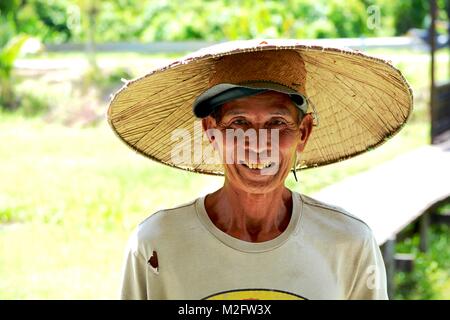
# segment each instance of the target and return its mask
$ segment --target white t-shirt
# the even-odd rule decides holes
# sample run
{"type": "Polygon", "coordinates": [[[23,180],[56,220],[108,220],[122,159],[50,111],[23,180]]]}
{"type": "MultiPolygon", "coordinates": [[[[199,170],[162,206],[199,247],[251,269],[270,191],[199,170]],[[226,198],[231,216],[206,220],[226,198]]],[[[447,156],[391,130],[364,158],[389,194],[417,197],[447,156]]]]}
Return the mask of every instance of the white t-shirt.
{"type": "Polygon", "coordinates": [[[293,206],[291,218],[286,230],[276,238],[266,242],[252,243],[235,238],[218,229],[209,218],[204,205],[204,196],[175,208],[156,212],[143,221],[131,236],[126,253],[121,294],[122,299],[308,299],[387,299],[385,267],[379,248],[369,227],[363,222],[339,208],[329,205],[292,191],[293,206]],[[158,265],[148,262],[156,251],[158,265]]]}

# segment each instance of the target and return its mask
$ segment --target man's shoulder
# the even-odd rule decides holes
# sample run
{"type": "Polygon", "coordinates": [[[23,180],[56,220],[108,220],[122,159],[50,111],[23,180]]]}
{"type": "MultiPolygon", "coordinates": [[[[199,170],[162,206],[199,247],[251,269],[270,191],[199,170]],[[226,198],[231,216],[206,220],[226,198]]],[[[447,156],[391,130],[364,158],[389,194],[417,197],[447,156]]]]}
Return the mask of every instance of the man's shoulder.
{"type": "Polygon", "coordinates": [[[139,242],[149,239],[146,238],[152,237],[151,238],[163,236],[173,232],[175,233],[180,231],[180,228],[185,228],[192,224],[192,221],[195,216],[195,205],[197,198],[188,202],[183,203],[174,207],[159,210],[151,214],[139,223],[135,231],[135,234],[139,242]]]}
{"type": "Polygon", "coordinates": [[[350,213],[343,208],[327,203],[321,201],[311,197],[301,194],[301,196],[305,210],[305,214],[309,213],[308,218],[325,227],[330,231],[334,231],[337,235],[353,238],[353,239],[358,238],[363,241],[373,237],[372,229],[361,219],[350,213]]]}
{"type": "Polygon", "coordinates": [[[178,205],[174,207],[159,210],[151,214],[138,224],[140,225],[138,226],[145,226],[153,224],[162,219],[167,219],[176,218],[173,216],[181,214],[186,214],[186,212],[191,210],[195,208],[195,203],[198,199],[194,199],[187,202],[178,205]]]}

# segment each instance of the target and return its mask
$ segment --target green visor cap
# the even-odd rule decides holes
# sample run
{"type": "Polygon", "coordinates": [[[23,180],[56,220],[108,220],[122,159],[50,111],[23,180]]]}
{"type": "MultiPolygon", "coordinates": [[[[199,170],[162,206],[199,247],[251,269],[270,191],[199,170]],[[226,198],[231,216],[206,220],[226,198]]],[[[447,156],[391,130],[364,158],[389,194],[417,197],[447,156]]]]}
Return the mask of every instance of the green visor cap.
{"type": "Polygon", "coordinates": [[[269,82],[253,82],[251,83],[246,83],[243,85],[239,85],[224,83],[213,86],[197,97],[193,105],[193,112],[196,117],[201,118],[207,117],[209,115],[218,107],[228,102],[241,98],[258,94],[265,92],[272,91],[279,92],[288,95],[296,107],[306,114],[307,108],[307,101],[305,97],[289,87],[275,83],[269,82]]]}

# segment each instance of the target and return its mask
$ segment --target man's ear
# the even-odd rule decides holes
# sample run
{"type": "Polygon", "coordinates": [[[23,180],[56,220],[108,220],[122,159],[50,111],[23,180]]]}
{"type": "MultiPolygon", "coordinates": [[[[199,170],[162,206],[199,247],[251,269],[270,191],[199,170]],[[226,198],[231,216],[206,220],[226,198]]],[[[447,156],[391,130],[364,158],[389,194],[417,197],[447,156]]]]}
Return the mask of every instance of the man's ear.
{"type": "Polygon", "coordinates": [[[216,129],[217,125],[215,120],[213,117],[209,116],[208,116],[202,119],[202,127],[208,138],[211,143],[215,140],[215,136],[210,133],[214,131],[209,129],[216,129]]]}
{"type": "Polygon", "coordinates": [[[301,122],[299,126],[300,136],[300,140],[298,145],[297,146],[297,152],[302,152],[304,149],[307,143],[313,128],[313,119],[312,115],[309,113],[303,117],[301,122]]]}

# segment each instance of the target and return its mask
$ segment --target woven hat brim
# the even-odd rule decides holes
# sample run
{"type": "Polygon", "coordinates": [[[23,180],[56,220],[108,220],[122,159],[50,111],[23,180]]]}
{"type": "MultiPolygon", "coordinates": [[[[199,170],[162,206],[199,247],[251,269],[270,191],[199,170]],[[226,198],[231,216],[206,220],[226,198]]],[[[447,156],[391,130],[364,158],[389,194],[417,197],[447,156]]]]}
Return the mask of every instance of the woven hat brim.
{"type": "MultiPolygon", "coordinates": [[[[400,71],[388,61],[348,49],[306,45],[296,40],[280,40],[261,43],[250,41],[233,42],[201,50],[129,82],[116,93],[111,100],[108,110],[108,122],[120,139],[137,152],[149,158],[180,169],[208,174],[223,175],[223,170],[220,164],[195,163],[181,164],[173,164],[171,155],[174,148],[182,148],[183,144],[171,138],[175,129],[184,129],[190,132],[192,139],[201,140],[204,148],[210,147],[208,141],[199,130],[194,130],[194,122],[198,121],[192,111],[192,106],[196,98],[209,88],[209,78],[214,62],[222,56],[247,52],[262,51],[295,50],[303,59],[307,73],[306,88],[308,101],[314,106],[319,119],[319,125],[314,128],[297,168],[302,169],[321,166],[348,159],[377,147],[394,135],[403,127],[411,113],[413,104],[412,90],[400,71]]],[[[190,145],[193,141],[184,141],[190,145]]],[[[191,147],[193,156],[195,151],[191,147]]]]}

